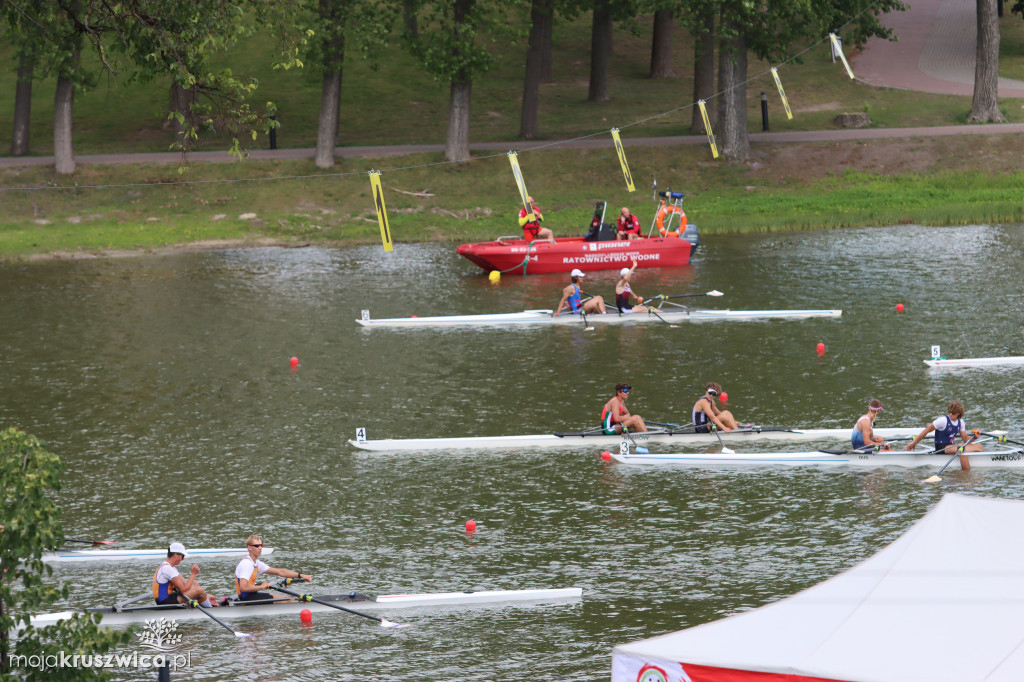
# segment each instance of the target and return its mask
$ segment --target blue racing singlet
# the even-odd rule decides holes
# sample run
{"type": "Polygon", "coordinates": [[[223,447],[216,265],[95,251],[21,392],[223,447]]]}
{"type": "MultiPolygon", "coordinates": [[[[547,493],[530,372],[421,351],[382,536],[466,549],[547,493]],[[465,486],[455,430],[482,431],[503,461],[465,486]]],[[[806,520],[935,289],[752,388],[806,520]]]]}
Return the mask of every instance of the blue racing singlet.
{"type": "Polygon", "coordinates": [[[574,293],[569,297],[567,301],[571,309],[574,313],[578,312],[581,304],[582,293],[580,288],[577,283],[573,283],[574,293]]]}

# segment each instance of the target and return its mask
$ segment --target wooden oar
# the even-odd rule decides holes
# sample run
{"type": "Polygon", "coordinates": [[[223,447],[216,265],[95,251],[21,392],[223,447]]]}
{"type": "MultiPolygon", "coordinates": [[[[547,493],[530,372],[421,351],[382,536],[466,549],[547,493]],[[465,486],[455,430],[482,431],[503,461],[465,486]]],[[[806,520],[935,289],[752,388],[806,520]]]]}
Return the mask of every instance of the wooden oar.
{"type": "Polygon", "coordinates": [[[950,458],[940,469],[936,474],[924,480],[924,482],[937,482],[941,481],[941,474],[949,465],[956,458],[962,454],[967,446],[977,439],[980,434],[979,430],[974,432],[970,439],[957,448],[953,455],[950,458]]]}
{"type": "Polygon", "coordinates": [[[68,538],[64,538],[64,542],[73,543],[78,543],[94,545],[94,546],[101,545],[113,545],[117,542],[106,540],[88,540],[68,538]]]}
{"type": "Polygon", "coordinates": [[[241,638],[250,638],[252,635],[238,631],[234,629],[212,614],[207,608],[202,606],[197,600],[191,599],[186,603],[190,606],[198,609],[229,631],[235,636],[241,638]]]}
{"type": "MultiPolygon", "coordinates": [[[[383,627],[394,628],[405,627],[405,624],[398,623],[389,621],[385,619],[341,606],[309,595],[303,594],[282,588],[277,584],[272,584],[269,588],[287,594],[305,602],[313,602],[376,621],[383,627]]],[[[285,584],[291,584],[291,579],[286,579],[285,584]]]]}

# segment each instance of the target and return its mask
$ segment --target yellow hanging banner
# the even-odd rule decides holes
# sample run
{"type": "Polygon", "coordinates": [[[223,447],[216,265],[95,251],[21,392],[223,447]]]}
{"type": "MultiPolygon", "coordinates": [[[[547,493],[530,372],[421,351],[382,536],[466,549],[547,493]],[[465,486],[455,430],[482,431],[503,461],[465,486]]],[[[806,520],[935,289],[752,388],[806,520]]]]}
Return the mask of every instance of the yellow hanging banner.
{"type": "Polygon", "coordinates": [[[380,172],[371,170],[369,173],[374,205],[376,211],[381,232],[382,240],[385,252],[389,252],[393,251],[392,236],[388,221],[383,193],[380,178],[380,172]]]}
{"type": "Polygon", "coordinates": [[[776,66],[770,69],[774,79],[787,115],[788,119],[792,119],[793,115],[778,74],[776,66]]]}
{"type": "Polygon", "coordinates": [[[517,158],[517,153],[509,151],[507,155],[510,162],[519,193],[520,193],[521,202],[527,211],[527,216],[528,221],[534,221],[536,217],[533,212],[533,202],[530,201],[529,197],[517,158]]]}
{"type": "Polygon", "coordinates": [[[697,104],[698,104],[709,141],[713,157],[717,159],[719,155],[717,149],[713,132],[709,120],[704,100],[699,100],[697,104]]]}
{"type": "Polygon", "coordinates": [[[850,79],[856,78],[843,53],[841,45],[838,38],[835,33],[830,33],[829,36],[833,53],[833,56],[838,56],[845,67],[850,79]]]}
{"type": "Polygon", "coordinates": [[[619,131],[616,127],[610,130],[624,176],[627,188],[629,192],[634,192],[635,188],[622,143],[620,138],[619,131]]]}

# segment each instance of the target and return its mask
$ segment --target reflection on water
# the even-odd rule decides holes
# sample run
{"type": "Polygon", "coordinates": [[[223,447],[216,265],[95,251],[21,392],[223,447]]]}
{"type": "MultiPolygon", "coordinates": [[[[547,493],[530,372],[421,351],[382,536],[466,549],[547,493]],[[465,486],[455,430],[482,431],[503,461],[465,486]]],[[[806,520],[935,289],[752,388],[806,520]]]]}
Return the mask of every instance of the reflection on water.
{"type": "MultiPolygon", "coordinates": [[[[723,299],[693,299],[711,308],[842,308],[842,319],[549,329],[365,330],[353,322],[365,308],[375,317],[511,311],[554,306],[565,276],[503,277],[498,287],[446,245],[398,245],[391,255],[376,247],[345,249],[267,249],[94,261],[4,265],[0,270],[0,425],[15,425],[45,438],[69,465],[60,499],[69,535],[111,538],[126,547],[239,545],[253,531],[277,548],[271,563],[312,572],[318,591],[394,592],[580,585],[586,597],[578,604],[420,610],[389,615],[413,626],[394,632],[343,614],[319,614],[308,629],[295,620],[239,621],[255,641],[237,641],[208,622],[182,624],[195,664],[189,678],[607,680],[612,645],[700,623],[775,600],[836,574],[894,539],[948,491],[1020,498],[1024,476],[1013,470],[946,471],[942,485],[924,485],[922,471],[629,467],[603,462],[593,448],[564,451],[362,453],[345,444],[359,426],[372,438],[538,433],[592,426],[617,380],[633,384],[629,407],[652,421],[685,422],[706,380],[723,383],[733,412],[746,421],[789,426],[848,427],[874,396],[887,405],[879,425],[925,425],[954,397],[966,402],[968,425],[1021,431],[1024,367],[935,372],[922,363],[936,343],[947,357],[1024,355],[1019,263],[1024,259],[1022,226],[904,227],[709,239],[686,268],[638,270],[633,282],[643,295],[724,291],[723,299]],[[475,534],[464,533],[469,517],[479,524],[475,534]]],[[[54,576],[74,584],[74,604],[97,604],[146,591],[154,566],[128,563],[116,566],[60,565],[54,576]]],[[[233,561],[204,559],[202,581],[218,594],[230,592],[233,561]]],[[[611,298],[616,273],[593,272],[586,290],[611,298]]]]}

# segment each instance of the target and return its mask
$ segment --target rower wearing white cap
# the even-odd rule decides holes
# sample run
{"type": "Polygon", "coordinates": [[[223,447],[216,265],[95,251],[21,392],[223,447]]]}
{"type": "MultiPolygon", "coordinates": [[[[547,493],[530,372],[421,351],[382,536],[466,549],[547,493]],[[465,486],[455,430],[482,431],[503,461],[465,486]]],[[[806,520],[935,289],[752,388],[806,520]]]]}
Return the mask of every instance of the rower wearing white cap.
{"type": "Polygon", "coordinates": [[[203,607],[219,606],[216,597],[209,596],[195,580],[201,569],[195,564],[191,565],[190,574],[187,582],[180,574],[177,568],[181,561],[189,555],[181,543],[175,542],[168,547],[167,560],[162,563],[155,572],[152,581],[153,595],[157,605],[166,605],[184,603],[191,599],[198,600],[203,607]]]}
{"type": "Polygon", "coordinates": [[[631,268],[622,268],[620,272],[620,279],[617,284],[615,290],[615,301],[620,313],[624,314],[638,312],[646,312],[650,309],[647,306],[641,305],[644,299],[633,292],[630,285],[630,278],[638,263],[634,260],[631,268]],[[630,297],[636,298],[638,305],[634,306],[630,306],[630,297]]]}
{"type": "Polygon", "coordinates": [[[308,582],[312,580],[312,576],[298,571],[271,567],[260,559],[263,547],[262,539],[257,535],[253,534],[248,537],[246,541],[248,556],[242,559],[236,568],[235,576],[238,599],[243,601],[267,599],[273,599],[273,594],[258,591],[271,587],[268,581],[257,584],[256,580],[259,573],[265,573],[286,578],[299,579],[308,582]]]}
{"type": "Polygon", "coordinates": [[[585,313],[590,314],[604,314],[607,310],[602,296],[594,296],[586,300],[582,299],[583,294],[578,282],[586,275],[579,269],[573,269],[570,275],[571,283],[563,289],[561,298],[553,314],[557,316],[566,308],[573,314],[585,313]]]}

